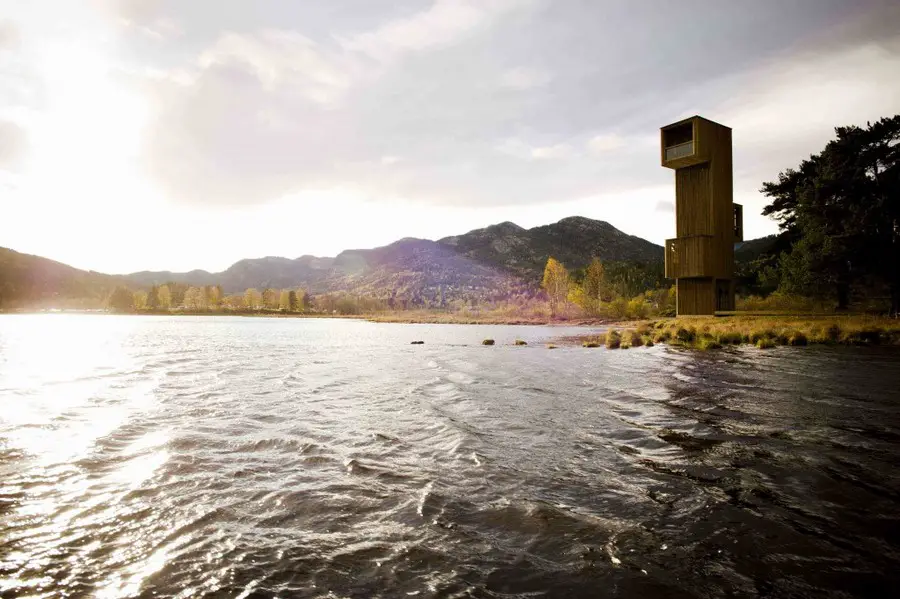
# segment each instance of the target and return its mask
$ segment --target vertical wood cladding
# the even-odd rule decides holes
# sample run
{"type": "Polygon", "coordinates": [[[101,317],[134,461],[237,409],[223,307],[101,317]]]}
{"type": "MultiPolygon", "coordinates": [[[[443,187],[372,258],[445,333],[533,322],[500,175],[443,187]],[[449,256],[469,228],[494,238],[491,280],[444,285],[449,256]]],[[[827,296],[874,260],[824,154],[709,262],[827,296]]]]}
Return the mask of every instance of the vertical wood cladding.
{"type": "Polygon", "coordinates": [[[679,238],[713,234],[711,186],[709,164],[701,164],[676,170],[676,236],[679,238]]]}
{"type": "Polygon", "coordinates": [[[706,315],[714,313],[716,306],[715,280],[711,278],[683,278],[677,279],[676,286],[677,296],[676,309],[678,315],[706,315]]]}
{"type": "Polygon", "coordinates": [[[732,135],[731,129],[700,117],[693,117],[661,129],[661,151],[662,165],[676,170],[676,238],[666,242],[666,276],[676,278],[678,295],[677,310],[679,314],[711,314],[717,310],[734,310],[734,263],[735,217],[733,198],[732,135]],[[693,153],[686,153],[685,149],[693,147],[693,153]]]}

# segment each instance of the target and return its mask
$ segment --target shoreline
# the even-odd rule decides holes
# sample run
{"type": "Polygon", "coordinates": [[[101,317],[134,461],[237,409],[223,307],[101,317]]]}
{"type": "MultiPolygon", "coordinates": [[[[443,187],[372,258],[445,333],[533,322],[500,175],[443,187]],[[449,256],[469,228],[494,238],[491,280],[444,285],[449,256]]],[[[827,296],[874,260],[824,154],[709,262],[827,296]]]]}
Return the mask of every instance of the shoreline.
{"type": "Polygon", "coordinates": [[[62,315],[146,316],[192,316],[211,317],[215,316],[261,318],[339,319],[362,320],[375,323],[398,324],[451,324],[474,325],[521,325],[544,326],[604,326],[617,322],[612,319],[587,318],[555,319],[536,317],[460,314],[458,313],[417,311],[403,312],[360,314],[356,315],[344,314],[264,312],[246,311],[147,311],[119,313],[102,310],[22,310],[20,311],[0,311],[0,315],[41,315],[45,314],[62,315]]]}
{"type": "Polygon", "coordinates": [[[733,346],[755,346],[763,350],[778,346],[835,345],[873,345],[900,346],[900,319],[862,314],[805,314],[736,312],[714,316],[663,317],[629,321],[595,318],[549,319],[545,317],[465,314],[422,310],[418,311],[349,315],[343,314],[265,312],[245,311],[179,311],[175,312],[149,311],[120,313],[98,310],[25,310],[0,313],[25,315],[44,314],[139,316],[215,316],[261,318],[344,319],[386,324],[489,325],[603,328],[607,330],[557,338],[551,344],[619,349],[660,344],[704,351],[733,346]]]}

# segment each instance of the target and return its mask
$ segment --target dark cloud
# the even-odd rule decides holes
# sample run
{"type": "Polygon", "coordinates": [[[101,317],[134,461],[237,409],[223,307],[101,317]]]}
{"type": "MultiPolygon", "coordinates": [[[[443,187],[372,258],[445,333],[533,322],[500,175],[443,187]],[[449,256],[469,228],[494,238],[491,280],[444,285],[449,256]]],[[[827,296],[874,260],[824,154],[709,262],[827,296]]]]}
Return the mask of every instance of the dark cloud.
{"type": "MultiPolygon", "coordinates": [[[[263,202],[296,190],[350,186],[380,197],[400,196],[428,202],[478,205],[547,202],[668,182],[658,165],[658,126],[696,112],[742,120],[763,102],[790,103],[790,95],[772,89],[773,80],[786,89],[792,85],[791,66],[801,59],[811,65],[832,64],[826,56],[896,39],[900,19],[894,6],[882,1],[799,0],[728,3],[713,0],[645,3],[519,0],[439,0],[427,2],[290,3],[258,1],[250,12],[243,2],[176,3],[159,0],[147,11],[140,2],[133,18],[176,19],[185,30],[180,64],[153,82],[152,115],[145,150],[147,169],[174,199],[213,205],[263,202]]],[[[755,178],[767,155],[761,147],[741,157],[755,168],[744,175],[755,178]]],[[[816,122],[836,117],[825,109],[805,115],[816,122]]],[[[809,141],[802,130],[795,137],[799,146],[809,141]]],[[[881,55],[880,64],[896,65],[898,61],[881,55]]]]}

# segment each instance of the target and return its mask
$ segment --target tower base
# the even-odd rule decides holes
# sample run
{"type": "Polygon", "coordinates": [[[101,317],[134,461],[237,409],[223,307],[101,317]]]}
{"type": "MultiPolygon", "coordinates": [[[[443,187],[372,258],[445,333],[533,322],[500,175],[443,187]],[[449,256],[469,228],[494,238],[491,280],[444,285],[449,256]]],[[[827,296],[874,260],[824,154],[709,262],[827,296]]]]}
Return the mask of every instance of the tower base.
{"type": "Polygon", "coordinates": [[[681,278],[676,281],[677,296],[676,311],[677,316],[690,315],[712,315],[717,311],[734,311],[735,307],[734,281],[729,279],[701,278],[681,278]]]}

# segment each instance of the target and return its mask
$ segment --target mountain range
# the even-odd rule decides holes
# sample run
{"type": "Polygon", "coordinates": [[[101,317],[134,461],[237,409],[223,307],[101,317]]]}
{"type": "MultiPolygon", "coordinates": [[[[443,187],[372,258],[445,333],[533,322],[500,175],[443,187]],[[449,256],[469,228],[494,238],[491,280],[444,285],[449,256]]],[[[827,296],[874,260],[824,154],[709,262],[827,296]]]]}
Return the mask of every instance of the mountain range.
{"type": "Polygon", "coordinates": [[[608,223],[577,216],[563,219],[556,223],[526,229],[509,221],[438,240],[405,238],[380,248],[346,250],[334,257],[302,256],[298,258],[269,257],[240,260],[224,271],[216,273],[200,270],[179,273],[166,271],[111,275],[76,269],[58,262],[0,248],[0,306],[64,299],[90,301],[105,297],[116,285],[126,285],[135,289],[173,282],[189,285],[221,285],[226,293],[242,292],[248,288],[307,288],[312,294],[342,291],[379,297],[402,296],[413,301],[446,295],[477,296],[484,299],[534,290],[539,283],[547,257],[552,256],[572,269],[585,267],[595,256],[604,262],[621,262],[662,265],[663,248],[641,238],[623,233],[608,223]]]}
{"type": "Polygon", "coordinates": [[[401,280],[403,287],[467,286],[496,288],[517,281],[527,285],[538,284],[548,257],[553,256],[571,268],[585,267],[594,256],[606,261],[657,262],[663,259],[663,248],[638,237],[627,235],[606,222],[580,217],[570,217],[553,224],[528,229],[506,222],[435,241],[407,237],[382,248],[345,250],[333,258],[304,256],[294,259],[271,257],[241,260],[222,272],[194,271],[183,273],[145,271],[126,275],[128,279],[144,286],[173,281],[196,285],[220,284],[226,292],[237,292],[250,288],[281,288],[302,286],[313,292],[348,290],[358,292],[371,292],[401,280]]]}

